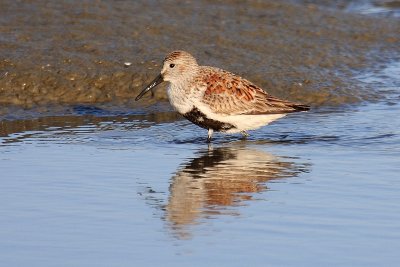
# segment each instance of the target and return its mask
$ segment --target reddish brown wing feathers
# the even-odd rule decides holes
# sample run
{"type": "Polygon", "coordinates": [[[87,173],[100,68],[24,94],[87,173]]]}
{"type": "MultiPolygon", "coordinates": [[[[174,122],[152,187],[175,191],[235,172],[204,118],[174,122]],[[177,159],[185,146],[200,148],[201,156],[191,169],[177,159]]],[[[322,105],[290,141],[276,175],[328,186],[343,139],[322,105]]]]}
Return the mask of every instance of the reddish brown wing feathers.
{"type": "Polygon", "coordinates": [[[203,97],[203,102],[208,105],[213,112],[221,114],[232,115],[248,115],[271,114],[277,114],[309,110],[308,106],[296,104],[291,102],[279,99],[269,95],[261,89],[247,80],[226,71],[209,67],[204,67],[200,70],[202,71],[203,82],[206,83],[207,87],[203,97]]]}

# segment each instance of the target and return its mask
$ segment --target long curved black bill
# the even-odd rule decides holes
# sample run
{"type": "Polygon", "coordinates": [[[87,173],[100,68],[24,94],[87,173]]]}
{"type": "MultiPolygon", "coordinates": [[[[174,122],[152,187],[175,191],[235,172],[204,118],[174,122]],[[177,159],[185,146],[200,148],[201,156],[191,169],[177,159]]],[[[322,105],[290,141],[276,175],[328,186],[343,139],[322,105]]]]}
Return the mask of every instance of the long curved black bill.
{"type": "Polygon", "coordinates": [[[155,87],[162,82],[163,82],[163,78],[161,74],[159,74],[149,85],[145,87],[135,99],[135,101],[137,101],[141,99],[145,94],[153,88],[155,87]]]}

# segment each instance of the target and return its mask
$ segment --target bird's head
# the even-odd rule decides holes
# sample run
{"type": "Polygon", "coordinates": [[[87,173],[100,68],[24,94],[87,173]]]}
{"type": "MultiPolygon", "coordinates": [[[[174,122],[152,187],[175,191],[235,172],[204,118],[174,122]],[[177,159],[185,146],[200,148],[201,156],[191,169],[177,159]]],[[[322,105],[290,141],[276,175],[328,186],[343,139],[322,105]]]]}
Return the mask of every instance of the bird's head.
{"type": "Polygon", "coordinates": [[[187,52],[183,51],[174,51],[166,56],[163,62],[163,66],[161,71],[159,75],[147,86],[146,86],[136,98],[136,101],[143,97],[146,93],[159,84],[164,81],[166,81],[174,84],[183,83],[189,80],[194,77],[197,73],[199,67],[196,60],[192,55],[187,52]]]}

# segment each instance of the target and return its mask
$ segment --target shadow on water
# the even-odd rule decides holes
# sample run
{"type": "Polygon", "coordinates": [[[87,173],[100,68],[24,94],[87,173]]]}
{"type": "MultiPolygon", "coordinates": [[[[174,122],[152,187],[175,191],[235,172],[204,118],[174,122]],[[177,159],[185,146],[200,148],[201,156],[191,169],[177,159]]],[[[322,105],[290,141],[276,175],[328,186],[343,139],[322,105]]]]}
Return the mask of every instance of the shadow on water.
{"type": "Polygon", "coordinates": [[[32,138],[42,138],[59,136],[64,135],[77,135],[83,132],[90,133],[88,132],[110,131],[118,129],[122,129],[126,131],[147,128],[157,124],[164,123],[173,122],[181,117],[174,112],[154,110],[154,112],[146,113],[140,110],[124,111],[111,111],[92,106],[75,105],[71,109],[71,114],[59,116],[50,116],[13,120],[0,120],[0,145],[5,145],[23,141],[32,138]]]}
{"type": "Polygon", "coordinates": [[[192,237],[192,226],[209,220],[222,215],[240,216],[238,206],[244,205],[246,201],[257,200],[254,194],[269,190],[267,183],[272,180],[297,177],[301,172],[308,172],[310,167],[308,164],[297,163],[298,159],[277,157],[267,152],[248,147],[241,142],[237,142],[215,148],[210,146],[206,149],[198,151],[194,157],[181,164],[179,168],[171,178],[167,203],[164,206],[163,201],[153,197],[150,205],[163,210],[162,218],[166,221],[172,235],[179,239],[187,239],[192,237]]]}
{"type": "MultiPolygon", "coordinates": [[[[250,136],[245,138],[238,134],[229,135],[221,134],[214,136],[212,143],[220,145],[228,145],[234,143],[251,144],[256,145],[279,144],[286,145],[295,144],[306,144],[318,142],[322,142],[328,144],[333,143],[337,143],[340,139],[340,137],[335,135],[317,135],[300,133],[300,134],[291,132],[283,133],[259,133],[255,132],[250,134],[250,136]]],[[[171,140],[171,143],[178,144],[198,144],[200,145],[206,143],[206,136],[202,136],[183,138],[180,136],[171,140]]]]}
{"type": "MultiPolygon", "coordinates": [[[[14,120],[0,120],[0,145],[10,145],[14,143],[32,140],[33,139],[49,141],[54,140],[63,142],[62,136],[67,138],[66,143],[72,140],[80,142],[81,134],[107,132],[114,131],[114,135],[120,138],[131,136],[130,142],[136,142],[133,132],[158,127],[154,130],[147,130],[140,135],[147,140],[151,140],[152,144],[156,141],[162,143],[182,145],[205,144],[206,140],[207,131],[194,126],[189,122],[185,120],[178,114],[163,107],[154,108],[146,112],[142,110],[113,110],[100,108],[95,106],[76,105],[71,107],[68,114],[57,116],[47,116],[14,120]],[[125,134],[130,131],[133,134],[125,134]]],[[[219,145],[224,145],[239,141],[243,143],[253,143],[257,145],[272,144],[302,144],[314,142],[330,142],[334,143],[338,141],[340,137],[333,135],[315,135],[310,133],[282,132],[275,133],[270,131],[266,132],[255,131],[250,133],[250,137],[244,139],[240,134],[232,135],[228,135],[217,133],[213,136],[213,143],[219,145]]],[[[336,110],[327,112],[329,114],[336,113],[339,111],[336,110]]],[[[290,117],[295,118],[296,114],[290,117]]],[[[319,112],[318,115],[323,114],[319,112]]]]}

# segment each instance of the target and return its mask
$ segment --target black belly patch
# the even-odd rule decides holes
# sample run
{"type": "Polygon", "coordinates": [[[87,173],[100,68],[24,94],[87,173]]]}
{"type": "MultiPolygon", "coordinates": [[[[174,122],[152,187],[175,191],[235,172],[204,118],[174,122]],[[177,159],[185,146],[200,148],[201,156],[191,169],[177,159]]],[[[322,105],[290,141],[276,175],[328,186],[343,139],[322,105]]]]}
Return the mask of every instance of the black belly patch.
{"type": "Polygon", "coordinates": [[[193,107],[193,109],[187,113],[183,114],[184,117],[193,123],[203,128],[208,129],[212,129],[215,131],[219,131],[223,132],[236,127],[231,124],[227,123],[226,123],[211,119],[207,118],[207,116],[196,108],[197,107],[193,107]]]}

